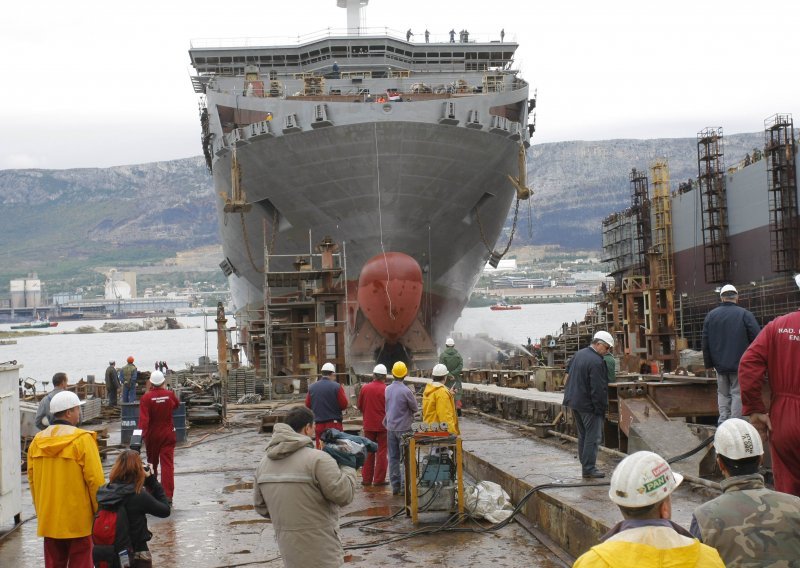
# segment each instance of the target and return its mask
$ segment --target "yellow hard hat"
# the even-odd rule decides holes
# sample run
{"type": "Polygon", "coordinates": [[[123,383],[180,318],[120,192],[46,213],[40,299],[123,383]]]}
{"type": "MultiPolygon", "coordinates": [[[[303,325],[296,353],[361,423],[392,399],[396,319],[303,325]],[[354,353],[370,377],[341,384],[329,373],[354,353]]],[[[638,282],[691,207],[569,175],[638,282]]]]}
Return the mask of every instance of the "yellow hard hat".
{"type": "Polygon", "coordinates": [[[407,367],[405,363],[401,361],[394,362],[392,369],[392,376],[399,378],[404,378],[408,372],[407,367]]]}

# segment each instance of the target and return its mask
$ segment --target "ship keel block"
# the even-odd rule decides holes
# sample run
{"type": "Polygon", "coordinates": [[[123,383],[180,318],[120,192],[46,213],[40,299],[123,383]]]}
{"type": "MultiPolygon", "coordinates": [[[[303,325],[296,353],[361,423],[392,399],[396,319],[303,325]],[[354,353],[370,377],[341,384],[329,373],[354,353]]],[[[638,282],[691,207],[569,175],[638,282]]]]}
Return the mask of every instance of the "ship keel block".
{"type": "Polygon", "coordinates": [[[422,272],[418,263],[411,257],[403,253],[395,252],[388,252],[371,257],[364,265],[359,276],[357,297],[360,310],[380,335],[390,343],[395,343],[409,328],[414,321],[420,306],[423,287],[422,272]]]}

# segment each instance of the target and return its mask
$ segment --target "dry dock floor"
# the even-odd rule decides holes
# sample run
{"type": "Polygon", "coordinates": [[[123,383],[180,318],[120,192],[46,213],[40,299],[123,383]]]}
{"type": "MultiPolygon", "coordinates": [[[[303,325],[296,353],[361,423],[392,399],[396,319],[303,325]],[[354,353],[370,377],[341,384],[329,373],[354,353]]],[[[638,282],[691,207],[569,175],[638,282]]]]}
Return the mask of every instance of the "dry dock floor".
{"type": "MultiPolygon", "coordinates": [[[[231,413],[231,428],[191,428],[187,445],[176,450],[176,489],[172,516],[166,519],[149,518],[149,526],[154,535],[150,545],[156,566],[195,567],[250,566],[281,566],[271,524],[252,510],[252,486],[254,471],[263,455],[268,435],[257,432],[258,411],[231,413]]],[[[340,530],[345,546],[382,542],[378,547],[348,551],[347,566],[402,565],[406,567],[442,566],[565,567],[571,558],[546,537],[550,549],[520,524],[513,523],[494,533],[439,533],[385,544],[393,534],[366,532],[353,525],[340,530]]],[[[467,471],[475,479],[489,479],[501,483],[516,501],[528,488],[543,483],[565,483],[582,482],[574,444],[552,439],[539,440],[512,427],[499,426],[466,416],[461,421],[467,471]]],[[[526,526],[549,534],[573,557],[597,542],[596,537],[621,518],[607,498],[607,487],[546,489],[528,502],[526,526]]],[[[43,566],[42,540],[36,536],[36,518],[9,533],[10,526],[0,527],[0,566],[43,566]]],[[[389,486],[363,488],[359,485],[355,500],[341,511],[341,522],[388,515],[402,508],[402,497],[392,497],[389,486]]],[[[688,528],[693,508],[709,496],[687,485],[680,488],[673,507],[674,520],[688,528]]],[[[416,528],[403,514],[390,522],[383,522],[372,526],[406,532],[416,528]]],[[[33,518],[33,509],[26,481],[23,485],[23,519],[33,518]]],[[[438,525],[447,518],[447,513],[425,513],[421,518],[425,525],[438,525]]],[[[616,463],[601,455],[599,466],[609,473],[616,463]]],[[[108,473],[113,457],[104,464],[108,473]]]]}

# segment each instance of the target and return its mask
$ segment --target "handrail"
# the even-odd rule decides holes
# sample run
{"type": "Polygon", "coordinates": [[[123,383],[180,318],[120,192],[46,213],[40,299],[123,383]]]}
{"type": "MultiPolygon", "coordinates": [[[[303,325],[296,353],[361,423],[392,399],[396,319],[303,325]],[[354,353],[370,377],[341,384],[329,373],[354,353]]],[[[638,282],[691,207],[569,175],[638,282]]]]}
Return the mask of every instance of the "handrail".
{"type": "MultiPolygon", "coordinates": [[[[198,38],[190,40],[190,49],[212,49],[264,47],[298,46],[315,42],[324,39],[351,39],[375,37],[386,37],[406,41],[406,32],[386,27],[371,27],[359,28],[358,33],[352,33],[346,28],[332,28],[328,28],[305,34],[293,36],[279,36],[224,38],[198,38]]],[[[465,42],[458,41],[460,32],[455,33],[455,41],[451,43],[449,33],[430,33],[428,43],[424,41],[424,29],[412,33],[412,38],[423,41],[408,41],[411,46],[423,46],[427,44],[448,44],[501,43],[516,44],[516,35],[507,34],[511,40],[501,42],[499,33],[469,33],[469,41],[465,42]]]]}

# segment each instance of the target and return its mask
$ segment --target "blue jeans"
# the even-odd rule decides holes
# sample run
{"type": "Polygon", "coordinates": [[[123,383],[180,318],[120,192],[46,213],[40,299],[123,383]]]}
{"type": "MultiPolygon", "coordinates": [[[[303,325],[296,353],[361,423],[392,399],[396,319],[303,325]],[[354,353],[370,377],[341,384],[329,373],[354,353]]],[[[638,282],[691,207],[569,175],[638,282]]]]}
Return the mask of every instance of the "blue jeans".
{"type": "Polygon", "coordinates": [[[573,414],[578,432],[578,455],[582,468],[582,473],[585,474],[591,473],[596,471],[596,460],[603,433],[604,416],[591,413],[584,413],[573,409],[573,414]]]}
{"type": "Polygon", "coordinates": [[[399,491],[403,485],[403,468],[401,467],[402,447],[402,436],[411,431],[396,431],[388,430],[387,433],[389,471],[390,484],[393,490],[399,491]]]}
{"type": "Polygon", "coordinates": [[[741,418],[742,414],[742,404],[738,377],[738,373],[723,373],[717,372],[719,418],[718,425],[730,418],[741,418]]]}
{"type": "Polygon", "coordinates": [[[131,403],[136,402],[136,385],[135,383],[129,386],[123,384],[122,399],[122,403],[131,403]]]}

